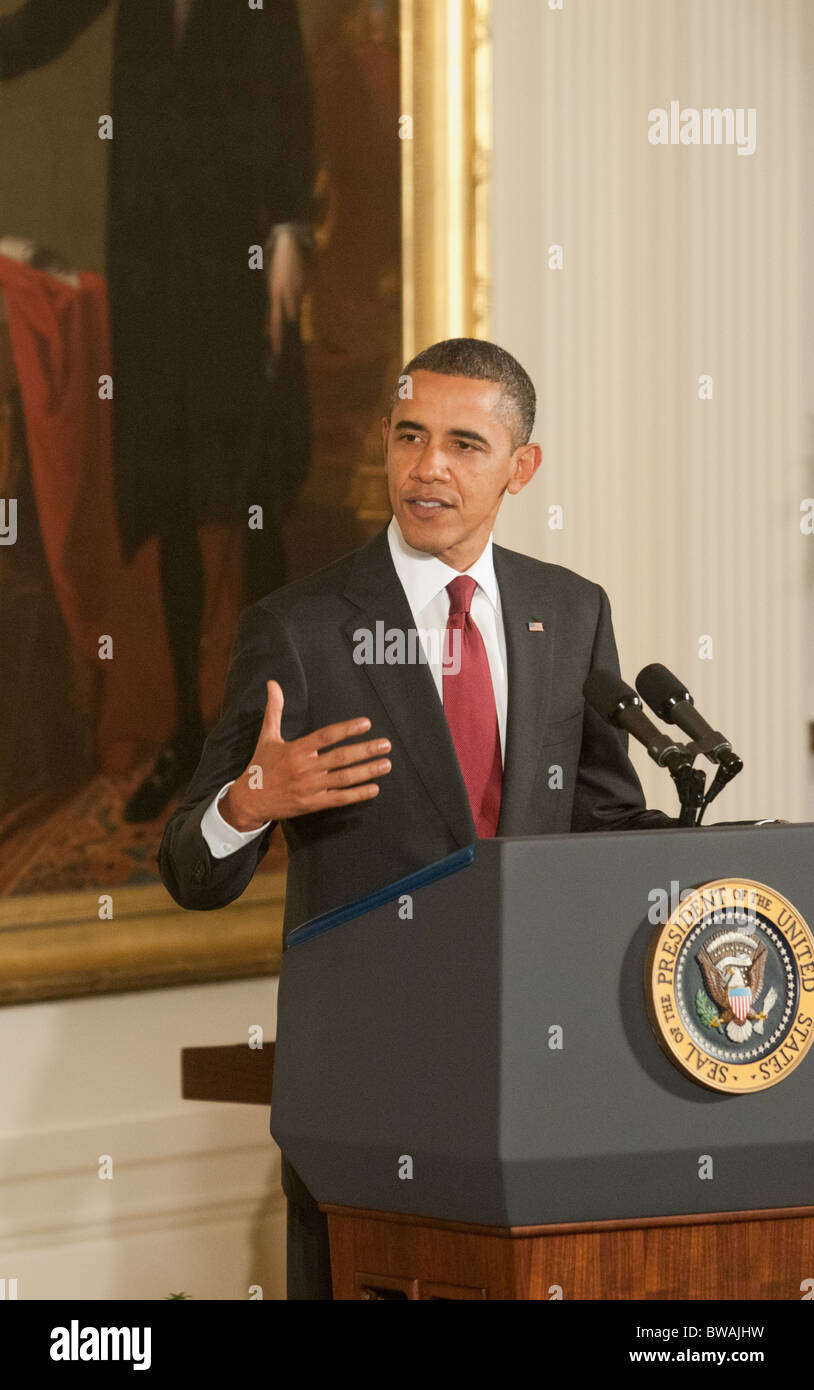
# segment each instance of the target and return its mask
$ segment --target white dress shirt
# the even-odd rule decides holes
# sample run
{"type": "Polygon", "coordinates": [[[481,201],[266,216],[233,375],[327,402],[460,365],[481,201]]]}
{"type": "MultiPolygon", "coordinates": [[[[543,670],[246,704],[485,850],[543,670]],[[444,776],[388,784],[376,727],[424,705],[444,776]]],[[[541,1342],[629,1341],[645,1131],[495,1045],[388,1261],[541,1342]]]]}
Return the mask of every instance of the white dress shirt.
{"type": "MultiPolygon", "coordinates": [[[[394,516],[388,526],[388,540],[392,560],[412,613],[415,629],[422,634],[434,631],[437,640],[422,643],[439,698],[443,702],[443,640],[449,615],[450,601],[446,586],[461,574],[437,557],[414,549],[406,543],[394,516]]],[[[493,563],[491,534],[487,545],[475,563],[464,572],[476,580],[477,585],[472,598],[470,613],[483,638],[493,685],[504,766],[505,756],[508,685],[504,627],[498,586],[493,563]]],[[[231,780],[221,788],[201,818],[201,830],[214,858],[224,858],[262,834],[270,822],[252,831],[241,832],[227,823],[216,807],[231,785],[231,780]]]]}

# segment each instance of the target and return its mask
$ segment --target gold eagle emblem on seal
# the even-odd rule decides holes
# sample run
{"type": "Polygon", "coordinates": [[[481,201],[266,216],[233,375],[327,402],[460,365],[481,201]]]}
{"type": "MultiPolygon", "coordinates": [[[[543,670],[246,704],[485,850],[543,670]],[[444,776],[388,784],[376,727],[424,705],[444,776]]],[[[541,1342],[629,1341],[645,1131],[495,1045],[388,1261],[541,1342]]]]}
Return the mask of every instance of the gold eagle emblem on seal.
{"type": "Polygon", "coordinates": [[[713,1090],[733,1094],[759,1091],[783,1081],[802,1061],[814,1040],[814,936],[804,918],[782,894],[765,884],[746,879],[730,878],[708,882],[686,893],[650,942],[645,975],[645,993],[649,1019],[657,1040],[675,1066],[694,1081],[713,1090]]]}

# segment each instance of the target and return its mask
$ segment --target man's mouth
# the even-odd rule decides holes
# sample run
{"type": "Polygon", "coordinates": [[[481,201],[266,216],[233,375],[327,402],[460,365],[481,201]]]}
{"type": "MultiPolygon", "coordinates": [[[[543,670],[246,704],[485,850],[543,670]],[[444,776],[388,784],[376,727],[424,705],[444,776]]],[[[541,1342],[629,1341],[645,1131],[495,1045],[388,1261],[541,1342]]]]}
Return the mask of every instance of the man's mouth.
{"type": "Polygon", "coordinates": [[[410,506],[423,513],[448,509],[453,505],[440,499],[408,498],[406,501],[410,506]]]}

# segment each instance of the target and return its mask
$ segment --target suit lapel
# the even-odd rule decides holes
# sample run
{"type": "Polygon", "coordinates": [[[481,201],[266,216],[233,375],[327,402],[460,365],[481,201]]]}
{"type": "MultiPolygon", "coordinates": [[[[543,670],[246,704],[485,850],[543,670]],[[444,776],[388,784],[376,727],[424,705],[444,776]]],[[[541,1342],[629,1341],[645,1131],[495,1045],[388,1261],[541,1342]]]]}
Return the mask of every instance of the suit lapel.
{"type": "Polygon", "coordinates": [[[542,579],[530,579],[532,568],[527,559],[501,547],[493,546],[493,555],[500,596],[507,655],[508,697],[506,748],[500,816],[497,831],[497,836],[523,833],[523,815],[534,781],[549,703],[553,667],[556,614],[552,598],[544,591],[542,579]],[[542,621],[543,631],[529,631],[529,621],[542,621]]]}
{"type": "MultiPolygon", "coordinates": [[[[407,753],[426,790],[461,846],[470,844],[477,838],[468,798],[447,722],[431,672],[425,663],[391,665],[368,662],[362,667],[400,734],[407,753]]],[[[406,633],[415,627],[413,615],[391,559],[386,528],[360,551],[344,594],[359,609],[344,626],[351,650],[358,645],[353,633],[362,627],[375,635],[377,622],[383,624],[384,633],[391,628],[406,633]]]]}
{"type": "MultiPolygon", "coordinates": [[[[554,657],[556,614],[554,604],[527,558],[495,545],[493,555],[500,596],[506,647],[508,686],[506,749],[498,835],[523,834],[523,815],[535,777],[549,703],[554,657]],[[542,621],[544,631],[529,631],[529,621],[542,621]]],[[[363,668],[402,738],[408,754],[424,786],[461,846],[476,839],[471,810],[448,726],[430,670],[426,664],[404,665],[366,664],[363,668]]],[[[376,623],[405,632],[414,627],[413,616],[391,558],[385,529],[360,551],[344,594],[359,609],[344,626],[351,650],[358,645],[353,635],[360,627],[376,633],[376,623]]]]}

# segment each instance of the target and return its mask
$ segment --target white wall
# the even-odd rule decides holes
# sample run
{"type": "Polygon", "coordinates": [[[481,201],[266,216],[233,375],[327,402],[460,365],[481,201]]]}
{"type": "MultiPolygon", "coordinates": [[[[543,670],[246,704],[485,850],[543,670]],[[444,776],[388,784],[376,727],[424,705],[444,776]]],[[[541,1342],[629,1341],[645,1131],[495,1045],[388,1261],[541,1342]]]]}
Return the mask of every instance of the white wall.
{"type": "MultiPolygon", "coordinates": [[[[767,816],[814,820],[807,722],[814,710],[809,659],[814,538],[800,532],[800,501],[814,494],[802,427],[813,393],[802,366],[812,361],[810,316],[804,314],[812,231],[808,145],[814,128],[808,95],[814,7],[792,0],[567,0],[557,12],[544,0],[494,0],[495,118],[492,336],[518,356],[535,380],[541,400],[535,437],[543,444],[544,464],[530,491],[505,507],[497,537],[506,545],[564,564],[600,581],[610,594],[624,675],[631,685],[641,666],[658,659],[680,674],[713,724],[724,727],[746,762],[745,771],[706,815],[709,820],[767,816]],[[648,112],[676,98],[684,106],[757,108],[757,149],[739,156],[734,147],[655,146],[648,142],[648,112]],[[564,245],[564,270],[547,269],[547,247],[564,245]],[[564,506],[564,530],[548,529],[549,504],[564,506]],[[713,374],[713,400],[698,400],[698,376],[713,374]],[[712,660],[698,656],[701,636],[713,637],[712,660]]],[[[675,795],[667,777],[635,749],[650,803],[672,810],[675,795]]]]}
{"type": "Polygon", "coordinates": [[[0,1279],[16,1279],[18,1299],[160,1299],[182,1290],[195,1299],[248,1299],[250,1285],[262,1285],[264,1299],[284,1299],[285,1199],[279,1186],[280,1152],[269,1134],[268,1107],[192,1102],[180,1099],[180,1048],[243,1042],[252,1024],[261,1024],[268,1039],[276,1032],[276,979],[260,979],[11,1007],[0,1010],[0,1126],[0,1279]],[[113,1179],[98,1177],[101,1155],[113,1158],[113,1179]]]}

